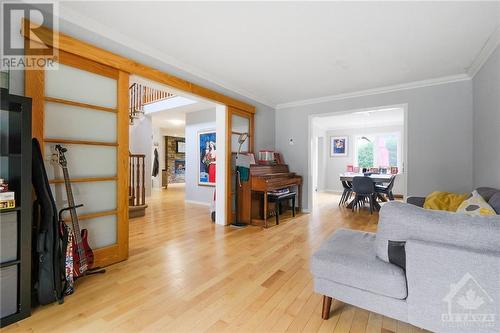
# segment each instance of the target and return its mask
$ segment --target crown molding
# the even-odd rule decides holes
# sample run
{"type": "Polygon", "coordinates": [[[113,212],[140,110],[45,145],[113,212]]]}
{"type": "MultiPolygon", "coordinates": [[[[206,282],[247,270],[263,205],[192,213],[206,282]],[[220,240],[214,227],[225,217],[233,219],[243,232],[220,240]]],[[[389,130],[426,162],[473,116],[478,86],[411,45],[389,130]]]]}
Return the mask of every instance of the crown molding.
{"type": "Polygon", "coordinates": [[[500,25],[491,35],[486,42],[474,60],[471,65],[467,70],[468,75],[472,78],[477,74],[492,54],[500,44],[500,25]]]}
{"type": "Polygon", "coordinates": [[[59,19],[66,21],[71,24],[92,32],[99,36],[109,39],[127,48],[151,57],[165,64],[167,64],[187,73],[216,85],[221,88],[225,89],[254,101],[270,107],[274,107],[274,103],[269,102],[266,99],[234,86],[196,67],[181,61],[176,58],[171,56],[136,39],[131,38],[120,32],[87,16],[78,13],[72,9],[65,7],[64,10],[59,9],[59,19]],[[64,11],[64,15],[60,14],[64,11]]]}
{"type": "Polygon", "coordinates": [[[278,104],[274,107],[277,109],[281,109],[308,105],[328,102],[333,101],[353,98],[380,94],[425,87],[463,81],[470,80],[470,76],[466,74],[455,75],[418,81],[389,86],[371,89],[348,93],[327,96],[309,99],[299,100],[293,102],[278,104]]]}

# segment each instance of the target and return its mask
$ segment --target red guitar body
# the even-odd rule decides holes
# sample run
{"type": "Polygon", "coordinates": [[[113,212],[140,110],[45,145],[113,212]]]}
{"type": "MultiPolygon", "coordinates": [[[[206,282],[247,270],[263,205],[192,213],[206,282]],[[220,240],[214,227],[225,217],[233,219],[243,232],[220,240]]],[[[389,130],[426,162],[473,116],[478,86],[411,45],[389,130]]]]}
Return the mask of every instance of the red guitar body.
{"type": "Polygon", "coordinates": [[[73,237],[72,243],[73,265],[73,269],[74,277],[79,277],[84,275],[86,271],[92,268],[94,263],[94,256],[93,252],[88,243],[88,233],[87,229],[81,229],[81,240],[82,242],[80,247],[78,245],[76,242],[76,237],[73,237]],[[81,263],[86,263],[86,267],[82,267],[81,263]],[[81,261],[83,255],[85,260],[81,261]],[[81,249],[79,252],[79,248],[81,249]]]}

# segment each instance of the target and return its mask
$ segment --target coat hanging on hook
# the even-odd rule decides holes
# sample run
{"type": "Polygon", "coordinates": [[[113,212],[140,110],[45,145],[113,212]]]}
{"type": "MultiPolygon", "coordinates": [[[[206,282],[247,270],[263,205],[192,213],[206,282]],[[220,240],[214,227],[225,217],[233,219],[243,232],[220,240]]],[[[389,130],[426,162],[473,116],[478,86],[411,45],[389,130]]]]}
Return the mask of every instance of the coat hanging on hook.
{"type": "Polygon", "coordinates": [[[154,158],[152,171],[152,175],[153,177],[157,177],[159,172],[159,162],[158,157],[159,159],[158,152],[157,148],[155,148],[154,151],[154,158]]]}

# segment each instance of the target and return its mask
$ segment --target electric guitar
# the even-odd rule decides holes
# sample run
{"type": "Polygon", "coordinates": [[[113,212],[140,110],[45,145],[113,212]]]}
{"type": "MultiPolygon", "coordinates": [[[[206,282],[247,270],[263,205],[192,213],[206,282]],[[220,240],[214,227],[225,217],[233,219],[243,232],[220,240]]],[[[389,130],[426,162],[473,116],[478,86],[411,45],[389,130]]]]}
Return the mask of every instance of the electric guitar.
{"type": "Polygon", "coordinates": [[[56,145],[55,148],[58,154],[58,164],[62,167],[68,203],[68,207],[62,210],[61,212],[68,210],[71,216],[72,234],[70,238],[72,241],[72,246],[73,276],[76,278],[85,275],[88,270],[91,270],[94,263],[94,254],[88,243],[88,234],[87,229],[80,230],[77,212],[76,213],[76,208],[83,206],[81,205],[75,206],[73,194],[65,154],[67,149],[60,145],[56,145]]]}

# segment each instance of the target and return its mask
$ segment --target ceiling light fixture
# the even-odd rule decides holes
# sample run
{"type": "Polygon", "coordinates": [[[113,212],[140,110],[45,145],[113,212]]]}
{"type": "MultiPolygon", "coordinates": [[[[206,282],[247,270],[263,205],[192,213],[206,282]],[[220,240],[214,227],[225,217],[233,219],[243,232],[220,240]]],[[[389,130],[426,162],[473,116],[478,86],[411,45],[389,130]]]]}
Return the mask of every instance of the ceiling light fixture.
{"type": "Polygon", "coordinates": [[[185,123],[185,121],[181,119],[167,119],[169,120],[165,120],[169,123],[176,126],[184,125],[185,123]]]}

